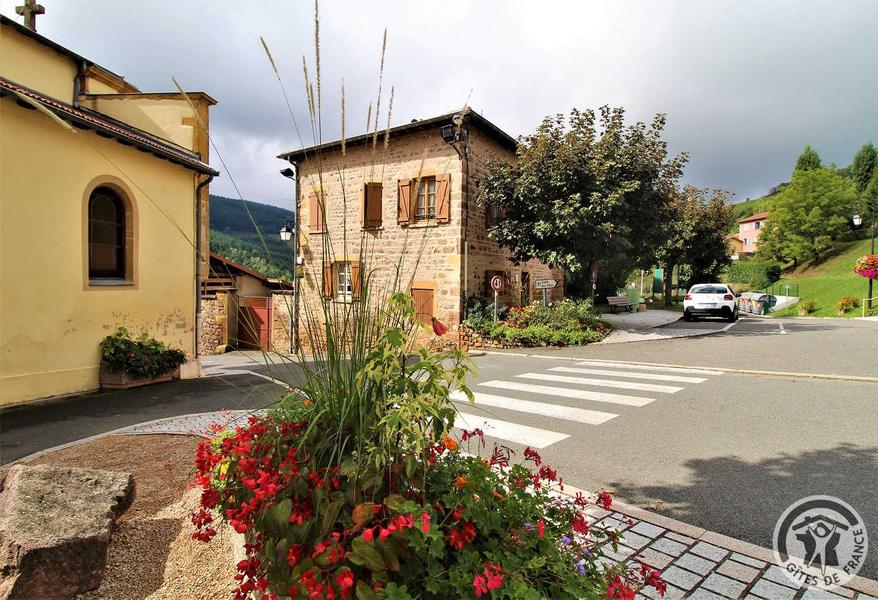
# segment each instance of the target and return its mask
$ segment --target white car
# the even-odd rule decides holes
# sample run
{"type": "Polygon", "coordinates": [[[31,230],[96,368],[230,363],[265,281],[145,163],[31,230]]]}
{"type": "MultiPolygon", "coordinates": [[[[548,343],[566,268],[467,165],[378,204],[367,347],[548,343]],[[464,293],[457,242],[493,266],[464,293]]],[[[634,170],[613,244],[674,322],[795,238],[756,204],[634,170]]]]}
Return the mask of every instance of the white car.
{"type": "Polygon", "coordinates": [[[731,288],[725,284],[717,283],[701,284],[692,286],[684,298],[684,321],[692,321],[701,316],[721,317],[726,319],[730,322],[735,322],[738,317],[738,312],[735,294],[731,288]]]}

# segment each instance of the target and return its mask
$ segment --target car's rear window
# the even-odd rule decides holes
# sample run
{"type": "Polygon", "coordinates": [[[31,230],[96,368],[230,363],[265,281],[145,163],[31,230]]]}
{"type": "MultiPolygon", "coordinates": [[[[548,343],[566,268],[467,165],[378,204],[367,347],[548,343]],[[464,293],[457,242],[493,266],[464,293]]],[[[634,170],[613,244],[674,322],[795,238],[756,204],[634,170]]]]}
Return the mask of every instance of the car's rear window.
{"type": "Polygon", "coordinates": [[[728,289],[723,286],[713,286],[706,285],[702,286],[693,286],[690,291],[690,293],[699,294],[724,294],[728,293],[728,289]]]}

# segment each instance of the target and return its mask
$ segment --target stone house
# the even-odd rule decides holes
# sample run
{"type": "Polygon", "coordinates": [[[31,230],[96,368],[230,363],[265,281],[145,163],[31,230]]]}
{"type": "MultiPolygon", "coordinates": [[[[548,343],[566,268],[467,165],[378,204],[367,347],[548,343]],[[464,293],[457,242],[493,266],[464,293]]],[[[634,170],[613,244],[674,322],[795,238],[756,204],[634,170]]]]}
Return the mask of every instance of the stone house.
{"type": "Polygon", "coordinates": [[[123,77],[36,32],[33,4],[22,6],[29,27],[0,15],[0,216],[0,405],[14,404],[49,396],[82,392],[99,387],[100,341],[121,326],[138,336],[142,331],[185,352],[188,360],[181,368],[181,377],[198,376],[197,339],[199,276],[199,250],[207,247],[208,182],[219,173],[208,164],[207,123],[214,100],[204,93],[190,92],[191,105],[177,93],[144,93],[123,77]]]}
{"type": "Polygon", "coordinates": [[[486,233],[498,215],[497,209],[476,203],[478,182],[490,161],[515,161],[516,140],[476,112],[467,109],[391,128],[376,135],[368,134],[280,154],[296,168],[299,253],[305,263],[300,298],[315,307],[322,297],[337,302],[355,301],[363,273],[359,250],[365,249],[373,286],[388,284],[398,271],[408,283],[421,319],[428,321],[433,316],[454,328],[463,319],[466,297],[493,297],[489,287],[492,276],[501,275],[505,283],[501,300],[507,304],[525,304],[542,295],[534,289],[536,279],[554,279],[559,283],[551,292],[551,299],[560,299],[564,292],[564,273],[537,261],[516,265],[486,233]]]}

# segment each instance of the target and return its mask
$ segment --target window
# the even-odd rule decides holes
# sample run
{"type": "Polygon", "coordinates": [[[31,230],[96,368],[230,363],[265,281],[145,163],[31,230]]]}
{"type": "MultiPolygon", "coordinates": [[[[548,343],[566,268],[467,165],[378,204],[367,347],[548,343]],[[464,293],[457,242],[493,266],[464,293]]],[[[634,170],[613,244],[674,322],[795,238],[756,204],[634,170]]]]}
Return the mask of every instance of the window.
{"type": "Polygon", "coordinates": [[[429,177],[421,179],[418,183],[418,188],[416,202],[415,221],[436,220],[436,177],[429,177]]]}
{"type": "Polygon", "coordinates": [[[126,215],[125,206],[120,196],[110,188],[100,186],[90,195],[88,207],[88,279],[126,280],[126,215]]]}
{"type": "Polygon", "coordinates": [[[380,228],[382,225],[382,196],[383,190],[381,182],[369,182],[364,184],[363,197],[363,227],[368,229],[371,228],[380,228]]]}
{"type": "Polygon", "coordinates": [[[492,227],[496,224],[501,221],[504,215],[502,209],[497,205],[492,203],[486,204],[486,228],[490,229],[492,227]]]}
{"type": "Polygon", "coordinates": [[[337,299],[343,301],[347,301],[351,300],[353,291],[351,273],[351,266],[349,262],[343,262],[341,263],[336,263],[336,272],[337,280],[336,289],[337,299]]]}
{"type": "Polygon", "coordinates": [[[754,225],[755,229],[761,229],[761,223],[760,221],[756,221],[754,225]]]}
{"type": "Polygon", "coordinates": [[[347,302],[359,299],[361,284],[359,262],[335,262],[324,265],[324,273],[322,294],[324,298],[347,302]]]}
{"type": "Polygon", "coordinates": [[[748,238],[744,238],[743,241],[743,243],[745,246],[750,244],[748,243],[750,243],[748,238]]]}

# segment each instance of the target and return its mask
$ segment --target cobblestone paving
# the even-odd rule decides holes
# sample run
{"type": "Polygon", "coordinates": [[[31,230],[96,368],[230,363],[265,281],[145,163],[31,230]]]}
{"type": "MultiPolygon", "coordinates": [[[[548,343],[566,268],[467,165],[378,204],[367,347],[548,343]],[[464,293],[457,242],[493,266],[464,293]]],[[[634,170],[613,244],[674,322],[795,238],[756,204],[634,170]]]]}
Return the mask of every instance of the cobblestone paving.
{"type": "MultiPolygon", "coordinates": [[[[741,598],[763,600],[878,600],[875,596],[857,592],[848,588],[839,588],[829,591],[813,588],[799,588],[785,576],[780,567],[722,547],[679,534],[644,520],[637,520],[618,512],[606,511],[598,507],[590,507],[586,510],[590,524],[603,529],[616,529],[622,533],[618,551],[609,551],[605,562],[645,563],[661,571],[668,586],[664,600],[676,600],[682,598],[724,600],[741,598]]],[[[214,434],[218,425],[224,428],[244,423],[251,411],[238,410],[180,416],[137,425],[115,432],[119,435],[144,434],[190,434],[208,437],[214,434]]],[[[661,600],[654,588],[644,588],[637,600],[661,600]]]]}

